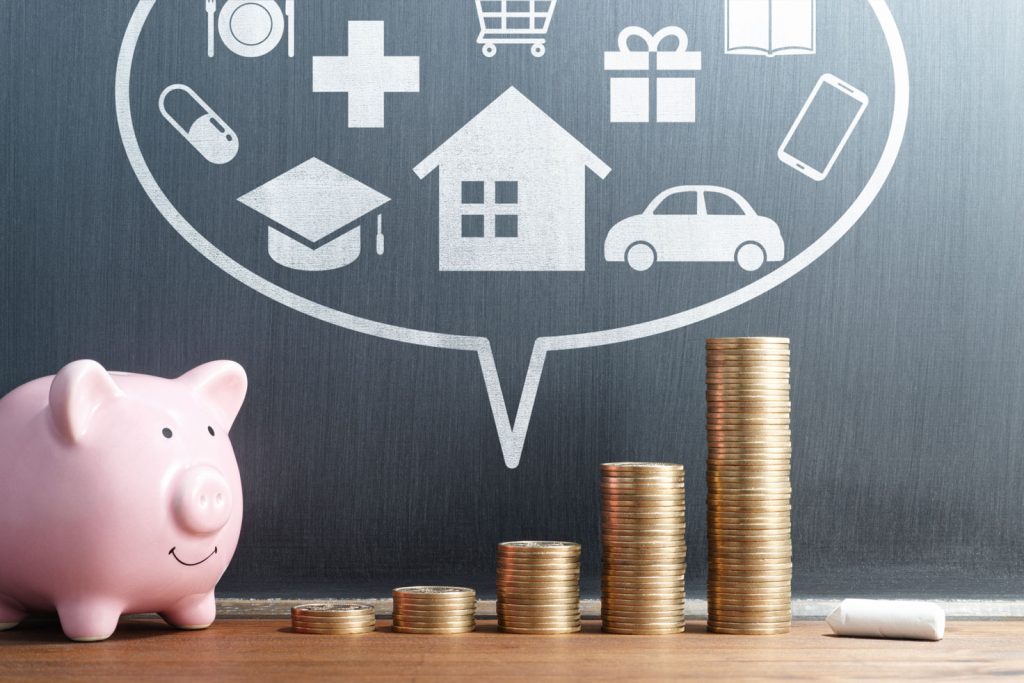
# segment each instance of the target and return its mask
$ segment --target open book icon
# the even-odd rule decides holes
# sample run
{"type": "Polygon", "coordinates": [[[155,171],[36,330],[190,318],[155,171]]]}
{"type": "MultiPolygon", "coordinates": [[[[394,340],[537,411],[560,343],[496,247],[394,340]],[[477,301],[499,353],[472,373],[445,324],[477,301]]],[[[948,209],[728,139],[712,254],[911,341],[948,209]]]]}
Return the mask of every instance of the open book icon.
{"type": "Polygon", "coordinates": [[[816,0],[725,0],[725,36],[726,54],[741,55],[761,55],[768,56],[802,54],[814,54],[816,50],[816,0]]]}

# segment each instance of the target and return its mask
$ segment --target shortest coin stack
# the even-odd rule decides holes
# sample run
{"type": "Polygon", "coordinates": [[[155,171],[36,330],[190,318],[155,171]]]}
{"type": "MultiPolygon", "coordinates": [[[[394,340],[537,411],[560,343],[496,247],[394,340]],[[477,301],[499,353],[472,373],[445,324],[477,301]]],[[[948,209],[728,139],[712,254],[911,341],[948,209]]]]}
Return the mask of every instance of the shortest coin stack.
{"type": "Polygon", "coordinates": [[[354,603],[315,603],[296,606],[291,609],[293,631],[299,633],[333,635],[358,634],[373,632],[376,626],[375,611],[373,605],[354,603]]]}
{"type": "Polygon", "coordinates": [[[497,562],[497,610],[499,627],[502,632],[534,635],[574,633],[581,629],[581,619],[579,599],[580,545],[572,542],[550,541],[514,541],[499,543],[497,562]]]}
{"type": "Polygon", "coordinates": [[[469,632],[475,630],[476,594],[473,589],[461,587],[439,586],[413,586],[393,589],[393,631],[400,633],[425,634],[455,634],[469,632]]]}

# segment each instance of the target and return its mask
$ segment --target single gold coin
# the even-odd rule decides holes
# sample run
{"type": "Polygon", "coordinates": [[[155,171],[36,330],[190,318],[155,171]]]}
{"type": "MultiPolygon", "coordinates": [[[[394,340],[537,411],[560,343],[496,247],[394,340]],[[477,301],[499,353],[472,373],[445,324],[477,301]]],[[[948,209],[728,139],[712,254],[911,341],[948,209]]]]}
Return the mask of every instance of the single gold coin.
{"type": "Polygon", "coordinates": [[[678,463],[656,462],[632,461],[625,462],[615,462],[603,463],[599,466],[602,472],[643,471],[684,471],[684,465],[678,463]]]}
{"type": "Polygon", "coordinates": [[[685,543],[681,541],[677,543],[668,543],[646,544],[639,543],[631,544],[602,542],[602,559],[606,561],[614,561],[626,564],[641,564],[645,565],[654,564],[685,564],[687,551],[685,543]]]}
{"type": "Polygon", "coordinates": [[[756,627],[761,626],[775,626],[779,624],[789,624],[792,620],[792,616],[788,614],[768,615],[753,615],[747,616],[743,614],[733,613],[721,615],[716,614],[713,618],[709,614],[709,622],[713,622],[715,625],[734,628],[743,628],[752,626],[756,627]]]}
{"type": "Polygon", "coordinates": [[[537,573],[525,573],[504,571],[499,568],[497,575],[497,581],[508,581],[521,583],[542,582],[554,582],[558,583],[571,582],[578,582],[580,575],[579,571],[563,572],[558,572],[552,571],[537,573]]]}
{"type": "Polygon", "coordinates": [[[748,565],[759,566],[759,563],[771,563],[787,561],[791,562],[791,551],[783,548],[778,551],[762,552],[725,552],[717,549],[714,554],[709,553],[709,564],[724,565],[748,565]]]}
{"type": "Polygon", "coordinates": [[[303,626],[315,628],[364,628],[368,626],[373,626],[376,622],[376,618],[363,619],[356,621],[328,621],[320,619],[316,619],[297,617],[292,617],[292,626],[303,626]]]}
{"type": "Polygon", "coordinates": [[[774,615],[791,612],[791,606],[789,602],[784,600],[766,601],[729,601],[720,599],[714,601],[713,607],[718,616],[734,613],[741,614],[749,613],[774,615]]]}
{"type": "Polygon", "coordinates": [[[791,474],[791,463],[754,461],[739,461],[729,462],[723,459],[711,458],[708,463],[708,475],[719,477],[769,476],[790,478],[791,474]]]}
{"type": "Polygon", "coordinates": [[[551,562],[528,563],[526,562],[511,562],[504,558],[499,558],[497,566],[499,571],[506,571],[516,573],[542,574],[547,572],[560,573],[568,573],[579,572],[580,566],[580,561],[559,563],[551,562]]]}
{"type": "Polygon", "coordinates": [[[630,601],[609,599],[606,604],[602,598],[602,610],[618,613],[638,615],[647,614],[670,614],[675,613],[682,614],[685,609],[685,599],[654,601],[630,601]]]}
{"type": "Polygon", "coordinates": [[[637,625],[642,624],[653,625],[669,625],[673,623],[683,623],[685,616],[682,606],[673,606],[669,609],[663,609],[639,611],[621,610],[602,610],[601,618],[604,623],[614,622],[620,625],[637,625]]]}
{"type": "Polygon", "coordinates": [[[310,616],[315,615],[321,616],[342,617],[354,615],[374,615],[374,607],[368,604],[358,603],[325,602],[323,603],[310,603],[295,606],[291,608],[291,615],[306,615],[310,616]]]}
{"type": "Polygon", "coordinates": [[[375,632],[376,628],[374,625],[358,628],[339,628],[335,629],[329,628],[318,628],[302,626],[293,626],[291,630],[295,633],[318,635],[356,635],[375,632]]]}
{"type": "Polygon", "coordinates": [[[475,599],[476,595],[475,590],[463,587],[443,586],[409,586],[396,588],[392,590],[392,595],[401,598],[406,597],[410,598],[427,597],[431,599],[443,599],[447,598],[454,599],[475,599]]]}
{"type": "Polygon", "coordinates": [[[566,616],[554,615],[507,615],[499,615],[499,623],[519,625],[544,626],[550,626],[578,624],[581,620],[580,614],[566,616]]]}
{"type": "Polygon", "coordinates": [[[637,510],[659,510],[663,509],[680,510],[685,510],[685,498],[681,496],[672,498],[649,498],[609,497],[605,496],[602,501],[602,509],[610,512],[637,510]]]}
{"type": "Polygon", "coordinates": [[[708,415],[716,415],[721,413],[734,414],[756,413],[763,414],[792,414],[792,401],[777,399],[755,399],[744,400],[707,400],[706,404],[708,415]]]}
{"type": "Polygon", "coordinates": [[[785,580],[775,583],[738,582],[734,580],[720,583],[709,579],[708,586],[708,592],[709,598],[732,597],[743,597],[749,599],[761,598],[766,599],[789,599],[791,595],[791,582],[785,580]]]}
{"type": "Polygon", "coordinates": [[[617,576],[650,575],[677,576],[684,576],[686,571],[686,566],[685,561],[673,564],[661,563],[653,565],[645,565],[642,563],[632,563],[628,564],[620,563],[607,563],[603,566],[602,575],[617,576]]]}
{"type": "Polygon", "coordinates": [[[645,571],[668,573],[685,573],[686,567],[685,562],[659,562],[655,563],[641,562],[616,562],[614,563],[605,563],[603,567],[603,573],[622,573],[626,574],[646,572],[645,571]]]}
{"type": "Polygon", "coordinates": [[[579,543],[562,541],[511,541],[498,543],[498,552],[512,555],[525,554],[531,555],[535,554],[540,555],[571,555],[580,553],[581,547],[579,543]]]}
{"type": "Polygon", "coordinates": [[[743,346],[780,346],[788,348],[790,345],[790,338],[786,337],[749,337],[729,337],[707,338],[705,344],[708,349],[734,345],[743,346]]]}
{"type": "Polygon", "coordinates": [[[460,611],[475,610],[477,606],[475,601],[466,603],[448,603],[444,605],[438,605],[429,603],[407,602],[399,602],[397,601],[393,603],[393,613],[405,611],[418,611],[443,614],[455,611],[460,611]]]}
{"type": "Polygon", "coordinates": [[[622,628],[614,626],[603,626],[602,629],[605,633],[620,635],[672,635],[684,632],[685,627],[681,625],[680,627],[662,628],[622,628]]]}
{"type": "Polygon", "coordinates": [[[687,552],[685,548],[665,548],[633,549],[629,550],[618,548],[614,549],[605,549],[602,554],[602,563],[608,565],[616,565],[622,567],[629,565],[649,563],[654,564],[677,564],[681,565],[686,563],[687,552]]]}
{"type": "Polygon", "coordinates": [[[524,606],[543,605],[549,605],[553,607],[558,605],[571,606],[579,604],[579,591],[571,591],[548,593],[534,593],[526,594],[519,592],[501,590],[497,591],[497,599],[508,605],[524,606]]]}
{"type": "Polygon", "coordinates": [[[602,528],[602,538],[606,537],[611,539],[622,538],[629,540],[635,539],[662,540],[674,543],[677,539],[680,543],[684,539],[687,530],[685,525],[679,525],[673,528],[666,527],[656,528],[639,526],[632,528],[618,526],[612,527],[606,526],[602,528]]]}
{"type": "Polygon", "coordinates": [[[545,605],[540,605],[532,607],[514,606],[507,605],[503,603],[498,603],[496,610],[499,616],[529,617],[534,616],[567,617],[580,615],[580,609],[578,604],[574,606],[557,606],[553,607],[545,605]]]}
{"type": "Polygon", "coordinates": [[[476,613],[475,609],[468,610],[464,609],[445,611],[432,611],[420,610],[422,611],[400,610],[397,609],[392,612],[394,618],[422,620],[462,620],[473,619],[476,613]]]}
{"type": "Polygon", "coordinates": [[[608,603],[623,605],[630,603],[659,602],[665,605],[674,604],[683,604],[685,600],[685,590],[677,589],[625,589],[605,590],[601,596],[608,598],[608,603]]]}
{"type": "Polygon", "coordinates": [[[770,597],[779,598],[791,596],[791,580],[787,579],[769,582],[758,582],[750,580],[741,580],[733,578],[727,579],[709,579],[707,586],[708,594],[715,597],[728,595],[733,596],[757,597],[766,598],[770,597]]]}
{"type": "Polygon", "coordinates": [[[476,626],[452,628],[435,628],[409,627],[393,625],[391,630],[396,633],[411,634],[438,635],[453,635],[472,632],[476,626]]]}
{"type": "Polygon", "coordinates": [[[506,627],[499,627],[502,632],[514,634],[527,635],[552,635],[569,634],[581,631],[581,625],[577,625],[573,627],[563,628],[528,628],[506,627]]]}

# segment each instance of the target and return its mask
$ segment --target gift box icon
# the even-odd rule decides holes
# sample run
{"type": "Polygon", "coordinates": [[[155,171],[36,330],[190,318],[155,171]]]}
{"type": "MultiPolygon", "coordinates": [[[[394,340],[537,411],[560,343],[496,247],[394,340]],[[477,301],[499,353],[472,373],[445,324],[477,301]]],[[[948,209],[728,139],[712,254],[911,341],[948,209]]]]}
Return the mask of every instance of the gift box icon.
{"type": "Polygon", "coordinates": [[[612,123],[647,123],[652,121],[651,111],[655,112],[655,121],[666,123],[691,123],[696,121],[696,78],[684,73],[701,71],[702,65],[701,52],[688,50],[688,36],[683,28],[672,26],[663,28],[653,35],[642,27],[630,26],[621,31],[618,38],[618,51],[605,53],[604,65],[607,72],[635,72],[634,76],[616,75],[610,79],[610,115],[612,123]],[[634,49],[639,42],[642,49],[634,49]]]}

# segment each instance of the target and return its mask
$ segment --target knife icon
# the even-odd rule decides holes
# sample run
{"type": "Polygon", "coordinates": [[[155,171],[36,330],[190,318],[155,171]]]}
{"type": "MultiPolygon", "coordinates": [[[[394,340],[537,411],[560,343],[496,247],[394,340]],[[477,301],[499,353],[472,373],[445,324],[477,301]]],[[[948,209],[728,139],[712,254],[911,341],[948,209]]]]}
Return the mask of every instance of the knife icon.
{"type": "Polygon", "coordinates": [[[294,57],[294,0],[285,0],[285,12],[288,24],[288,57],[294,57]]]}

